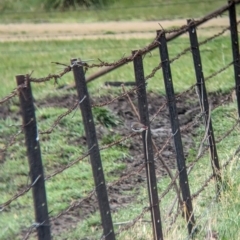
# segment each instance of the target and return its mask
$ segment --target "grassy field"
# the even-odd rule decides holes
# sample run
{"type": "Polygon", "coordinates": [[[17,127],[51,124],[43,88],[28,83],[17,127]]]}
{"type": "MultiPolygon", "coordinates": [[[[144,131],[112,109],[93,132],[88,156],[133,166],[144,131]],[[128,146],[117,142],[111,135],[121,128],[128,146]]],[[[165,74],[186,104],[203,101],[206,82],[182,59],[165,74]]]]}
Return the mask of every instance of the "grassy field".
{"type": "Polygon", "coordinates": [[[180,18],[194,18],[202,16],[209,12],[210,12],[221,6],[226,4],[225,0],[198,1],[194,0],[174,0],[170,1],[156,0],[151,0],[147,2],[143,0],[139,0],[137,3],[133,1],[127,0],[115,1],[108,6],[104,6],[101,8],[78,9],[74,10],[62,11],[57,10],[47,11],[44,9],[42,1],[35,0],[35,1],[24,0],[20,1],[7,0],[3,0],[0,9],[1,12],[0,17],[1,22],[5,23],[16,22],[32,22],[36,23],[55,22],[86,22],[109,21],[140,20],[146,20],[144,21],[180,18]]]}
{"type": "MultiPolygon", "coordinates": [[[[33,77],[39,77],[58,72],[62,69],[50,62],[56,61],[68,64],[69,60],[74,57],[80,57],[84,59],[94,59],[96,63],[98,58],[108,62],[113,62],[122,57],[123,53],[129,54],[131,50],[143,47],[152,40],[141,39],[121,40],[70,41],[28,42],[0,43],[2,86],[0,93],[1,99],[16,87],[14,76],[18,74],[26,74],[34,70],[33,77]]],[[[214,193],[214,185],[212,181],[207,189],[194,203],[199,232],[199,239],[202,239],[207,229],[214,229],[224,239],[239,239],[238,230],[240,221],[238,196],[240,179],[237,174],[239,166],[236,159],[223,174],[225,190],[219,204],[215,204],[214,193]]],[[[84,134],[83,125],[79,120],[81,115],[77,112],[74,117],[70,115],[63,119],[51,135],[42,135],[41,140],[42,153],[46,175],[74,160],[87,149],[77,142],[84,134]]],[[[63,210],[73,201],[85,196],[93,187],[92,175],[88,161],[83,161],[50,180],[46,184],[48,193],[49,209],[51,217],[63,210]]],[[[0,173],[0,187],[2,194],[1,203],[7,200],[19,189],[24,188],[29,181],[26,154],[24,146],[23,135],[19,135],[17,142],[9,148],[5,156],[7,160],[1,164],[0,173]]],[[[34,218],[33,213],[31,192],[11,204],[11,208],[1,213],[0,224],[3,230],[0,235],[0,239],[16,239],[20,229],[31,225],[34,218]]],[[[204,73],[206,77],[231,62],[231,49],[229,37],[221,37],[201,47],[204,73]]],[[[104,81],[134,81],[134,77],[132,63],[101,78],[89,84],[90,95],[97,97],[106,95],[114,97],[121,91],[104,87],[104,81]]],[[[120,160],[129,154],[127,145],[117,146],[101,153],[107,182],[113,182],[127,166],[120,160]],[[109,174],[113,171],[118,171],[115,175],[109,174]]],[[[195,80],[191,53],[188,53],[172,64],[173,79],[176,92],[180,92],[187,89],[195,80]]],[[[102,233],[97,226],[100,224],[99,215],[95,214],[79,223],[74,230],[66,231],[55,239],[77,239],[88,236],[97,237],[102,233]]],[[[229,115],[237,117],[235,103],[215,109],[212,116],[217,138],[223,135],[225,131],[231,127],[234,121],[229,115]]],[[[12,113],[5,119],[0,120],[1,145],[2,148],[14,133],[19,130],[20,116],[16,115],[18,108],[15,104],[19,101],[15,98],[11,103],[10,109],[12,113]]],[[[147,192],[145,187],[141,186],[136,202],[126,208],[120,210],[113,214],[114,223],[128,221],[141,212],[143,206],[147,206],[147,192]]],[[[228,92],[234,85],[232,66],[231,67],[221,74],[207,82],[208,91],[228,92]]],[[[39,107],[36,102],[37,109],[36,113],[38,118],[40,131],[48,129],[56,119],[58,115],[66,111],[66,108],[39,107]]],[[[52,81],[45,84],[33,84],[34,97],[38,102],[47,97],[58,97],[76,92],[56,89],[52,81]]],[[[211,172],[209,161],[207,155],[190,175],[191,191],[195,192],[211,172]],[[200,170],[204,168],[204,172],[200,170]]],[[[219,154],[222,163],[232,154],[238,145],[239,139],[239,129],[218,146],[219,154]]],[[[119,239],[130,239],[135,233],[138,240],[152,237],[150,223],[138,223],[132,230],[120,234],[119,239]]],[[[159,70],[148,84],[148,91],[164,95],[163,78],[159,70]]],[[[185,239],[186,235],[184,220],[178,220],[171,232],[165,234],[167,239],[185,239]]],[[[145,75],[150,74],[153,68],[159,64],[158,50],[154,50],[151,55],[146,55],[144,59],[145,75]]],[[[188,39],[182,38],[169,44],[170,57],[174,57],[188,46],[188,39]]],[[[174,192],[170,192],[161,203],[163,218],[167,218],[167,209],[169,209],[169,200],[174,198],[174,192]]],[[[100,140],[100,146],[120,137],[108,130],[106,137],[100,140]]],[[[72,72],[68,74],[58,81],[61,86],[73,82],[72,72]]],[[[159,192],[163,191],[168,183],[169,179],[159,179],[159,192]]],[[[200,129],[195,141],[199,143],[204,132],[200,129]]],[[[190,162],[197,152],[194,148],[187,162],[190,162]]],[[[97,70],[89,70],[88,74],[97,70]]],[[[143,219],[149,219],[148,214],[143,219]]],[[[164,228],[169,223],[165,221],[164,228]]],[[[94,118],[97,119],[97,111],[94,118]]],[[[117,122],[118,118],[112,118],[117,122]]]]}

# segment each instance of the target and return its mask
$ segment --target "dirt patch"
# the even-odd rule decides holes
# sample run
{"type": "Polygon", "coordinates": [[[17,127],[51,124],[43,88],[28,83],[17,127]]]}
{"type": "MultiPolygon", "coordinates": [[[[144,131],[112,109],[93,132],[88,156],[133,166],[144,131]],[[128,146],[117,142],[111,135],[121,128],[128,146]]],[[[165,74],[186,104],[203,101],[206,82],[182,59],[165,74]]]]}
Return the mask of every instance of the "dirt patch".
{"type": "MultiPolygon", "coordinates": [[[[156,30],[162,27],[166,29],[179,27],[186,24],[186,20],[181,19],[179,20],[161,20],[157,21],[121,22],[115,22],[83,23],[49,23],[33,24],[29,23],[15,24],[0,24],[0,42],[11,41],[22,41],[55,40],[91,39],[96,39],[100,38],[109,39],[148,38],[154,38],[156,35],[156,30]]],[[[217,18],[209,21],[199,27],[198,35],[207,36],[217,33],[224,27],[229,26],[229,18],[217,18]]]]}

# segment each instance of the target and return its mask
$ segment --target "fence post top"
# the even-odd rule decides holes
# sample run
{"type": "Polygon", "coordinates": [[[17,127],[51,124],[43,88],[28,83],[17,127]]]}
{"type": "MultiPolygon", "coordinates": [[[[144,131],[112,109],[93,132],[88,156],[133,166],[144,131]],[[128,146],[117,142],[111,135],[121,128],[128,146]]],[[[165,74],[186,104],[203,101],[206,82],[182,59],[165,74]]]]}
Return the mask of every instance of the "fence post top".
{"type": "Polygon", "coordinates": [[[164,29],[160,29],[162,30],[156,30],[156,34],[158,39],[162,36],[165,36],[165,32],[164,29]]]}
{"type": "Polygon", "coordinates": [[[15,76],[15,77],[18,85],[24,84],[26,79],[25,80],[25,75],[21,74],[15,76]]]}
{"type": "Polygon", "coordinates": [[[19,74],[15,76],[17,78],[21,77],[25,77],[25,75],[23,74],[19,74]]]}
{"type": "Polygon", "coordinates": [[[70,59],[71,65],[74,61],[75,62],[79,59],[77,58],[72,58],[70,59]]]}

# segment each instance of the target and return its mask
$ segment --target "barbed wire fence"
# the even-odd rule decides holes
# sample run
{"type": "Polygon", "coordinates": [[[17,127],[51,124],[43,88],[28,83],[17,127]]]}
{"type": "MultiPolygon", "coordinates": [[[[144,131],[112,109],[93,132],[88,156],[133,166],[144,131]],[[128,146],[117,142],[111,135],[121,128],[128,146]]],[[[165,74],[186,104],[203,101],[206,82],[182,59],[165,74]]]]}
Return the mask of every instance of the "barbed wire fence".
{"type": "MultiPolygon", "coordinates": [[[[109,63],[99,59],[99,64],[89,64],[79,59],[75,59],[58,74],[50,74],[46,77],[34,78],[29,74],[17,76],[18,86],[11,93],[0,100],[0,104],[5,104],[18,95],[24,104],[30,104],[31,108],[22,105],[22,115],[26,117],[22,125],[17,125],[17,132],[12,135],[7,143],[1,148],[0,153],[5,154],[11,146],[19,142],[19,137],[24,132],[26,137],[26,141],[29,151],[40,151],[40,145],[39,136],[50,135],[55,131],[62,120],[70,115],[80,106],[84,120],[84,125],[88,142],[88,150],[74,160],[45,176],[40,166],[42,159],[38,159],[38,163],[28,154],[30,170],[31,183],[19,189],[6,201],[0,204],[1,213],[8,211],[11,204],[32,190],[35,203],[35,222],[22,232],[23,239],[27,239],[33,234],[37,234],[39,239],[51,239],[50,229],[53,224],[64,216],[87,205],[96,205],[97,200],[100,208],[103,231],[102,239],[114,239],[133,227],[142,220],[147,213],[151,212],[151,220],[153,227],[153,238],[158,239],[163,239],[165,233],[169,232],[181,214],[186,221],[189,237],[193,234],[197,227],[197,222],[201,217],[195,215],[195,211],[192,202],[198,198],[213,181],[218,186],[215,194],[213,194],[211,202],[221,194],[221,174],[228,165],[238,157],[240,147],[220,166],[215,150],[211,150],[212,173],[204,180],[196,191],[191,194],[188,177],[191,177],[191,173],[206,154],[208,150],[225,140],[239,127],[239,119],[234,120],[233,126],[225,131],[223,135],[214,140],[212,128],[209,133],[212,110],[229,102],[229,96],[213,106],[205,102],[207,98],[204,83],[220,74],[233,65],[235,73],[235,85],[238,107],[240,106],[240,85],[238,35],[235,6],[239,1],[233,1],[212,14],[197,21],[192,20],[180,28],[169,31],[158,31],[156,39],[143,49],[133,51],[129,57],[124,57],[115,62],[109,63]],[[141,122],[147,126],[149,130],[142,132],[142,138],[144,149],[144,156],[145,162],[140,162],[137,167],[131,168],[115,181],[109,183],[105,182],[100,153],[105,150],[129,140],[133,140],[139,137],[139,133],[131,132],[122,138],[105,145],[98,146],[93,120],[91,116],[92,109],[109,105],[122,98],[127,98],[131,103],[131,95],[137,95],[140,100],[146,90],[146,81],[151,81],[156,72],[162,68],[165,82],[167,98],[148,120],[147,98],[144,103],[145,108],[141,110],[141,101],[139,101],[139,111],[141,115],[141,122]],[[194,50],[220,36],[230,30],[231,35],[233,55],[233,61],[220,68],[207,77],[201,76],[201,80],[180,94],[174,94],[171,76],[171,64],[190,52],[194,54],[194,50]],[[27,93],[33,84],[42,83],[53,80],[54,84],[63,76],[73,71],[78,92],[78,98],[67,111],[58,116],[51,126],[45,130],[38,131],[34,114],[33,97],[27,93]],[[45,195],[44,182],[48,181],[80,162],[89,158],[90,156],[95,183],[95,187],[82,198],[73,202],[65,209],[54,216],[49,217],[45,195]],[[147,173],[149,203],[132,219],[122,224],[112,221],[111,208],[111,192],[114,187],[124,185],[126,180],[131,181],[145,169],[147,173]],[[86,86],[87,82],[102,74],[106,74],[109,70],[113,70],[132,61],[135,65],[136,86],[105,102],[97,104],[90,104],[88,91],[86,86]],[[229,10],[230,26],[201,42],[196,42],[169,60],[167,52],[167,41],[172,40],[185,32],[196,33],[198,25],[229,10]],[[183,154],[183,147],[181,141],[181,133],[186,131],[191,132],[197,126],[205,126],[204,136],[203,134],[196,158],[190,163],[186,163],[183,154]],[[177,167],[175,175],[164,164],[160,165],[169,178],[169,182],[159,194],[157,190],[156,165],[160,158],[164,158],[162,154],[174,140],[173,149],[176,153],[177,167]],[[179,125],[176,109],[176,101],[183,99],[186,94],[195,93],[200,104],[198,113],[194,116],[194,120],[183,126],[179,125]],[[152,148],[153,136],[151,136],[150,125],[169,106],[171,125],[167,134],[162,141],[161,146],[157,146],[156,152],[152,148]],[[159,65],[155,67],[149,75],[144,76],[141,60],[143,56],[155,48],[159,48],[161,59],[159,65]],[[158,205],[166,199],[169,193],[177,197],[168,205],[169,209],[167,215],[158,205]],[[101,68],[108,67],[107,71],[101,71],[93,76],[85,79],[85,71],[89,68],[101,68]],[[168,229],[163,229],[164,223],[168,222],[168,229]],[[95,165],[96,158],[98,158],[98,166],[95,165]],[[44,215],[42,209],[38,206],[44,207],[44,215]],[[162,215],[167,216],[163,219],[162,215]]],[[[200,72],[195,65],[196,75],[200,72]]],[[[90,217],[87,213],[84,218],[90,217]]]]}

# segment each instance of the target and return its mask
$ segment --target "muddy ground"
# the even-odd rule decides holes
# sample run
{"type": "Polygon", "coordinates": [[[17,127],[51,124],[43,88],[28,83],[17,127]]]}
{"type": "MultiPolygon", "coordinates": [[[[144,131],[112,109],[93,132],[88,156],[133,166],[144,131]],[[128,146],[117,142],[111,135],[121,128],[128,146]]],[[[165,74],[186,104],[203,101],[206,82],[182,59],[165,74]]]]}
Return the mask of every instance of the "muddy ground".
{"type": "MultiPolygon", "coordinates": [[[[182,131],[181,131],[185,157],[187,157],[189,148],[197,148],[193,140],[195,132],[195,128],[202,124],[202,119],[196,122],[196,118],[200,113],[199,104],[194,91],[191,93],[185,94],[177,99],[177,109],[179,116],[179,120],[182,131]]],[[[122,180],[108,189],[109,199],[112,212],[118,211],[121,208],[126,208],[130,204],[136,200],[136,194],[139,190],[141,186],[147,185],[145,168],[140,172],[122,180]],[[134,193],[131,193],[132,189],[134,193]]],[[[62,233],[73,228],[80,222],[85,219],[91,214],[98,210],[98,205],[95,193],[91,197],[87,198],[66,214],[56,219],[52,219],[52,231],[53,235],[58,236],[62,233]]],[[[129,157],[118,160],[124,162],[127,167],[123,172],[113,172],[109,174],[117,174],[123,177],[138,170],[144,165],[144,161],[142,141],[141,137],[137,135],[129,142],[129,157]]],[[[125,97],[115,101],[107,106],[112,112],[122,120],[123,124],[114,127],[114,132],[119,134],[123,137],[128,135],[130,131],[128,127],[130,121],[137,119],[134,112],[131,108],[129,103],[125,97]]],[[[160,150],[171,134],[168,107],[166,106],[154,119],[151,123],[152,136],[160,150]]],[[[63,97],[56,97],[45,99],[36,103],[38,107],[59,107],[70,108],[77,99],[76,95],[69,94],[63,97]]],[[[154,93],[148,93],[149,114],[151,119],[166,100],[165,96],[160,96],[154,93]]],[[[176,158],[172,140],[162,153],[162,157],[167,164],[172,169],[176,169],[176,158]]],[[[214,107],[222,104],[226,104],[231,100],[230,95],[223,95],[220,93],[209,94],[209,100],[214,107]]],[[[167,175],[166,171],[158,159],[155,162],[157,179],[167,175]]],[[[11,113],[9,106],[5,103],[4,109],[0,104],[0,117],[5,118],[10,115],[14,116],[17,113],[11,113]]],[[[91,99],[93,104],[103,103],[111,99],[107,96],[105,97],[91,99]]],[[[102,126],[97,125],[96,129],[99,140],[107,130],[103,131],[102,126]]],[[[137,95],[131,95],[131,98],[137,107],[137,95]]],[[[22,235],[27,234],[24,229],[22,235]]],[[[86,141],[83,136],[82,143],[86,141]]],[[[83,238],[86,239],[95,239],[93,238],[83,238]]],[[[100,227],[97,225],[96,230],[100,227]]]]}

